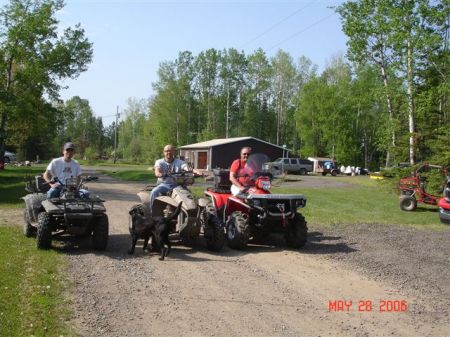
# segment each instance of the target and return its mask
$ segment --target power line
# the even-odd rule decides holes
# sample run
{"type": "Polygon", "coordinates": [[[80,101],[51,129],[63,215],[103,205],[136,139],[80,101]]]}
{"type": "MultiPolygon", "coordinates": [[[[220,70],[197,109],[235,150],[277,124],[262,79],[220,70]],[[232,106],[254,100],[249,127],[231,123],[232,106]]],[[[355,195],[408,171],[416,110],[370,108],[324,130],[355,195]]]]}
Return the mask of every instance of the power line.
{"type": "Polygon", "coordinates": [[[281,20],[276,23],[267,29],[262,33],[254,38],[248,41],[239,47],[239,49],[241,49],[251,43],[255,41],[264,35],[271,31],[275,28],[279,26],[279,25],[303,10],[308,7],[315,2],[313,1],[312,1],[301,8],[297,10],[281,20]]]}
{"type": "Polygon", "coordinates": [[[312,24],[301,30],[297,32],[285,39],[269,48],[265,51],[269,51],[290,40],[297,36],[313,27],[329,18],[337,13],[331,13],[331,14],[327,16],[320,19],[312,24]]]}

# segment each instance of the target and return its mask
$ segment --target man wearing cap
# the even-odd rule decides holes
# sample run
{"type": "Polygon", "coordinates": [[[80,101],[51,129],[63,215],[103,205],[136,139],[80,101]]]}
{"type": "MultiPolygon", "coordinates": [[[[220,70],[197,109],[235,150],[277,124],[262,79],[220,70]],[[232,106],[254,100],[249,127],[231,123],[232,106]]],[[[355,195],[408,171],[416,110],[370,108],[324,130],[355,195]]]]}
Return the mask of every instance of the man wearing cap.
{"type": "Polygon", "coordinates": [[[79,183],[81,172],[82,174],[81,168],[77,161],[72,158],[74,154],[75,148],[73,142],[69,142],[64,144],[63,151],[63,156],[52,160],[48,166],[43,176],[46,182],[50,184],[50,189],[47,193],[47,198],[55,198],[60,196],[62,185],[61,187],[61,183],[65,185],[67,178],[76,177],[77,179],[77,184],[79,183]],[[52,178],[56,178],[57,177],[60,182],[51,182],[52,178]]]}

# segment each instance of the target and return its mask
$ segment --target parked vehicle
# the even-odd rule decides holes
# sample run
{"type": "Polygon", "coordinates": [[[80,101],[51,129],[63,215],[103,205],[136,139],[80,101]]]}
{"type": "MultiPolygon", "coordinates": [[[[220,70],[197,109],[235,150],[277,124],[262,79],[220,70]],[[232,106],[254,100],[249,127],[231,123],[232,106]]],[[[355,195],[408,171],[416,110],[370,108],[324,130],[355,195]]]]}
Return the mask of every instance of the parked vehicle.
{"type": "Polygon", "coordinates": [[[4,156],[4,161],[5,163],[9,163],[17,161],[16,155],[14,153],[7,151],[5,151],[4,156]]]}
{"type": "Polygon", "coordinates": [[[209,203],[209,199],[203,198],[196,199],[187,186],[194,184],[194,172],[178,172],[171,175],[176,178],[177,186],[170,191],[168,195],[157,197],[154,202],[152,210],[150,210],[150,200],[149,193],[152,187],[150,186],[137,194],[143,204],[132,206],[142,208],[142,214],[145,218],[154,217],[162,217],[169,216],[182,201],[181,211],[176,220],[171,226],[170,233],[178,233],[182,241],[187,242],[201,236],[205,238],[208,249],[215,251],[221,251],[225,242],[225,234],[222,222],[216,216],[209,203]]]}
{"type": "Polygon", "coordinates": [[[264,169],[274,174],[280,173],[284,173],[286,174],[291,173],[304,175],[308,173],[313,171],[313,164],[310,160],[298,158],[279,158],[274,161],[266,163],[264,165],[264,169]]]}
{"type": "Polygon", "coordinates": [[[431,170],[438,170],[445,178],[449,172],[441,166],[428,164],[427,163],[422,165],[408,177],[401,178],[399,183],[400,195],[400,208],[405,211],[414,211],[417,207],[417,203],[422,203],[432,205],[437,205],[441,196],[431,194],[425,191],[426,178],[425,173],[431,170]]]}
{"type": "Polygon", "coordinates": [[[235,249],[242,249],[246,247],[250,239],[258,240],[272,233],[283,233],[288,246],[295,248],[300,248],[304,246],[307,240],[307,224],[303,215],[297,212],[299,208],[306,207],[306,197],[300,194],[270,194],[272,173],[262,170],[263,163],[267,161],[267,156],[259,154],[253,154],[249,158],[244,169],[254,182],[254,186],[250,187],[247,194],[236,196],[231,195],[230,191],[229,170],[215,170],[215,188],[208,188],[205,194],[209,199],[214,211],[226,224],[226,234],[228,245],[235,249]]]}
{"type": "Polygon", "coordinates": [[[337,167],[335,162],[331,161],[327,161],[323,162],[319,162],[319,164],[317,168],[316,169],[316,173],[321,173],[322,175],[323,176],[327,176],[325,175],[330,174],[333,176],[337,176],[337,174],[341,173],[339,168],[337,167]]]}
{"type": "Polygon", "coordinates": [[[47,199],[46,193],[49,188],[49,184],[45,182],[42,176],[36,176],[34,181],[28,181],[26,189],[29,193],[22,199],[25,201],[24,220],[24,235],[28,237],[36,235],[37,248],[42,249],[49,249],[51,245],[53,235],[70,234],[70,235],[83,236],[92,235],[94,249],[99,251],[106,249],[108,238],[108,234],[109,226],[105,208],[103,204],[104,201],[97,196],[91,196],[83,193],[87,188],[84,183],[91,178],[83,178],[79,185],[76,178],[70,178],[66,180],[60,197],[56,198],[47,199]]]}

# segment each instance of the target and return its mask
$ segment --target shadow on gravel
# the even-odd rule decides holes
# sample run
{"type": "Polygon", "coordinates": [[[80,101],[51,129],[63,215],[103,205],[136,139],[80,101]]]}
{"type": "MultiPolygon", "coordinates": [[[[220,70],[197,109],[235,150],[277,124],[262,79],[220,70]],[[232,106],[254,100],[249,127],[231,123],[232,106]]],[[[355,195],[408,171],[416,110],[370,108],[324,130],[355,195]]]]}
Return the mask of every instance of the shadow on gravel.
{"type": "MultiPolygon", "coordinates": [[[[196,262],[217,260],[224,261],[219,258],[215,260],[215,256],[237,257],[247,254],[253,254],[274,252],[289,251],[296,252],[300,254],[323,254],[350,253],[358,251],[348,245],[341,236],[329,236],[325,235],[321,232],[316,231],[308,233],[308,241],[304,247],[300,249],[293,249],[286,246],[284,239],[282,235],[271,235],[262,241],[257,243],[252,242],[243,250],[234,250],[225,245],[221,252],[214,252],[207,249],[204,239],[201,238],[194,240],[188,244],[183,243],[176,238],[171,238],[172,246],[172,250],[169,256],[170,260],[191,261],[196,262]],[[197,257],[191,256],[198,252],[203,252],[208,254],[212,258],[197,257]]],[[[109,238],[107,249],[101,252],[93,250],[92,237],[79,237],[68,235],[54,236],[52,245],[53,249],[62,253],[70,255],[78,255],[89,254],[102,255],[114,259],[130,259],[146,257],[158,257],[160,253],[145,251],[142,250],[143,240],[138,240],[134,255],[127,254],[131,244],[130,234],[111,234],[109,238]]]]}
{"type": "Polygon", "coordinates": [[[308,254],[326,254],[345,253],[345,254],[354,252],[359,251],[351,247],[345,242],[343,242],[344,239],[340,236],[329,236],[325,235],[321,232],[316,231],[308,233],[308,241],[304,248],[301,251],[308,254]]]}
{"type": "MultiPolygon", "coordinates": [[[[117,260],[128,260],[144,258],[159,258],[159,252],[145,251],[142,250],[143,240],[138,240],[134,254],[127,254],[131,244],[131,239],[129,234],[113,234],[109,236],[107,249],[104,251],[94,251],[91,237],[79,237],[69,236],[59,237],[53,241],[53,249],[62,253],[70,255],[75,255],[92,254],[105,256],[117,260]]],[[[212,252],[207,249],[202,239],[193,241],[190,245],[183,244],[178,240],[172,240],[172,248],[167,260],[176,261],[189,261],[194,262],[213,261],[215,255],[220,255],[221,253],[212,252]],[[207,252],[212,258],[197,257],[191,256],[199,251],[207,252]]]]}
{"type": "Polygon", "coordinates": [[[342,237],[338,236],[327,236],[320,232],[315,231],[308,234],[308,240],[304,247],[300,249],[294,249],[286,246],[286,245],[283,235],[273,234],[257,244],[250,241],[249,245],[243,250],[236,250],[226,247],[221,254],[222,255],[230,257],[237,257],[246,254],[289,251],[296,252],[300,254],[330,254],[343,253],[345,254],[359,251],[351,247],[346,243],[342,237]]]}

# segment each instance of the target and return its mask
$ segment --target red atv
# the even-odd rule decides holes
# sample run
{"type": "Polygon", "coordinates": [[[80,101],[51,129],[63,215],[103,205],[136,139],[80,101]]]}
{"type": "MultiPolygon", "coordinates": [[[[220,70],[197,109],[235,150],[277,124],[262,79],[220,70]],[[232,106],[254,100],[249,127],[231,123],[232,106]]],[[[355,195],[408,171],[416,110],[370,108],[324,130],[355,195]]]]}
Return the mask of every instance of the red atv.
{"type": "Polygon", "coordinates": [[[417,207],[417,203],[423,203],[431,205],[437,205],[439,200],[442,196],[433,195],[426,192],[425,189],[426,178],[424,173],[428,172],[433,169],[440,170],[445,177],[448,172],[440,166],[436,165],[427,164],[423,164],[414,172],[410,176],[400,179],[399,186],[401,195],[400,196],[400,208],[405,211],[414,211],[417,207]]]}
{"type": "Polygon", "coordinates": [[[243,170],[247,173],[254,185],[249,188],[246,194],[241,194],[237,196],[233,196],[230,191],[231,183],[229,179],[229,170],[214,170],[215,178],[215,187],[206,189],[205,196],[210,198],[210,206],[218,217],[224,220],[226,228],[226,234],[228,245],[235,249],[242,249],[246,247],[250,239],[259,240],[273,233],[284,233],[287,245],[293,248],[300,248],[304,246],[307,240],[307,227],[305,219],[297,210],[306,206],[306,199],[303,195],[289,194],[270,194],[272,174],[262,169],[262,164],[268,162],[269,158],[265,155],[259,154],[253,154],[249,158],[243,170]]]}
{"type": "Polygon", "coordinates": [[[444,197],[440,199],[438,203],[439,209],[439,213],[440,221],[444,224],[449,224],[450,226],[450,177],[447,181],[446,187],[444,191],[444,197]]]}

